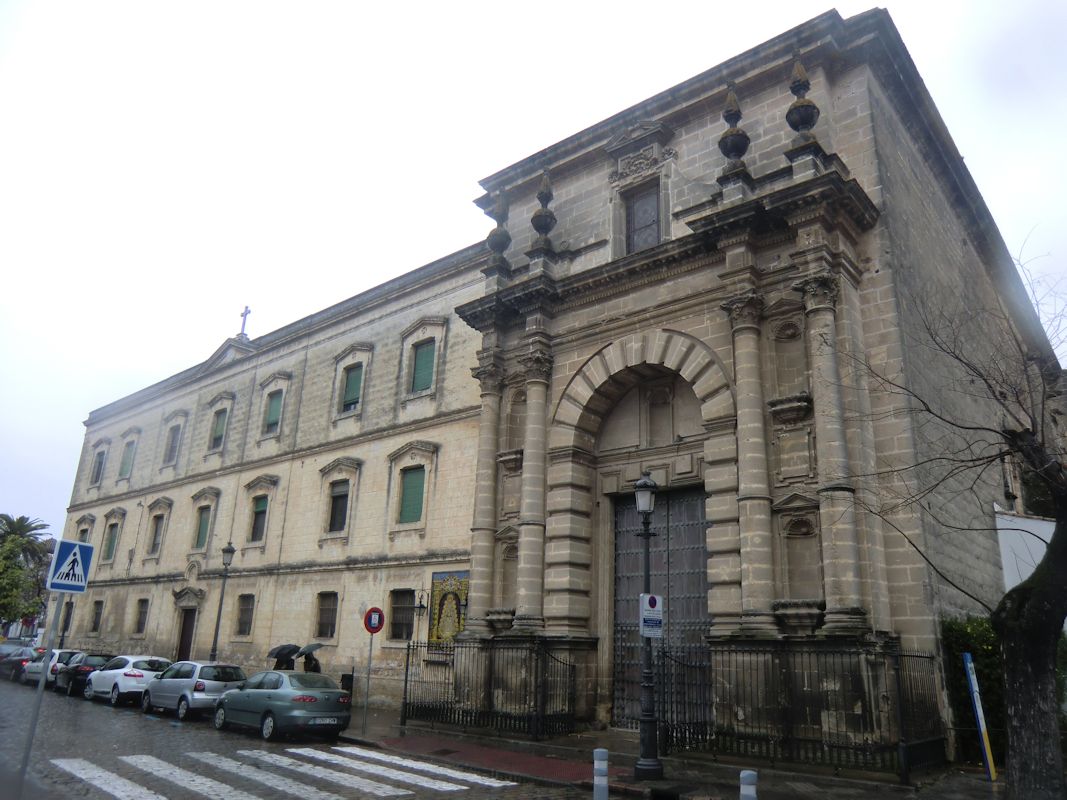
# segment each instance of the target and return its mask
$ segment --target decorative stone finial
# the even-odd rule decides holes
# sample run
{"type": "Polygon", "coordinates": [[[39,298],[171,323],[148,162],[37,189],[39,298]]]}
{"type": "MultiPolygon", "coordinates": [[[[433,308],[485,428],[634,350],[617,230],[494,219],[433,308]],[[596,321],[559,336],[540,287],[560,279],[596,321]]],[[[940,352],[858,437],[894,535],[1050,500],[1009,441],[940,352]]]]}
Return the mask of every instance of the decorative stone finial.
{"type": "Polygon", "coordinates": [[[797,99],[792,103],[787,112],[786,119],[791,128],[798,133],[798,139],[805,141],[815,139],[810,131],[816,124],[820,115],[820,110],[814,102],[805,97],[811,86],[805,69],[800,61],[796,60],[793,67],[790,86],[790,90],[797,99]]]}
{"type": "Polygon", "coordinates": [[[508,204],[504,191],[499,191],[496,196],[490,215],[496,223],[496,227],[489,233],[486,242],[489,249],[492,253],[489,260],[489,267],[502,269],[506,273],[509,266],[508,262],[504,254],[511,243],[511,237],[506,228],[506,223],[508,219],[508,204]]]}
{"type": "Polygon", "coordinates": [[[724,170],[723,174],[745,169],[743,158],[750,144],[750,139],[746,132],[737,126],[742,117],[740,107],[734,90],[731,86],[728,92],[722,117],[729,127],[721,136],[718,142],[719,149],[728,160],[728,164],[724,170]]]}
{"type": "Polygon", "coordinates": [[[551,251],[552,245],[548,235],[557,223],[556,215],[547,207],[553,198],[553,194],[548,171],[543,171],[539,189],[536,196],[541,207],[534,212],[531,218],[531,224],[538,236],[533,248],[551,251]]]}

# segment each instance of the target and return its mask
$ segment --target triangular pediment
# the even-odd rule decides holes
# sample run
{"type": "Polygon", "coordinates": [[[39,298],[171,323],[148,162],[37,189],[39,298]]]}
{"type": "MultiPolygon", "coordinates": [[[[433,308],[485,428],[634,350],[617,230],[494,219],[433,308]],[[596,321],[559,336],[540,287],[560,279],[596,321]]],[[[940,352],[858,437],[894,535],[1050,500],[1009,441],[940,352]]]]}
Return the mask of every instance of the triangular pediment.
{"type": "Polygon", "coordinates": [[[646,120],[637,123],[618,134],[605,145],[604,149],[610,154],[618,158],[652,144],[662,145],[669,141],[674,135],[673,129],[661,122],[646,120]]]}
{"type": "Polygon", "coordinates": [[[269,489],[275,487],[279,484],[280,479],[277,475],[267,474],[262,474],[245,484],[244,488],[249,491],[257,489],[269,489]]]}
{"type": "Polygon", "coordinates": [[[246,337],[234,337],[226,340],[201,366],[201,372],[207,372],[226,364],[255,353],[256,349],[246,337]]]}
{"type": "Polygon", "coordinates": [[[356,472],[361,468],[363,462],[360,459],[346,456],[342,456],[333,460],[320,469],[320,473],[324,476],[336,470],[356,472]]]}
{"type": "Polygon", "coordinates": [[[817,508],[819,504],[818,499],[799,493],[793,492],[773,504],[773,509],[776,511],[799,510],[817,508]]]}

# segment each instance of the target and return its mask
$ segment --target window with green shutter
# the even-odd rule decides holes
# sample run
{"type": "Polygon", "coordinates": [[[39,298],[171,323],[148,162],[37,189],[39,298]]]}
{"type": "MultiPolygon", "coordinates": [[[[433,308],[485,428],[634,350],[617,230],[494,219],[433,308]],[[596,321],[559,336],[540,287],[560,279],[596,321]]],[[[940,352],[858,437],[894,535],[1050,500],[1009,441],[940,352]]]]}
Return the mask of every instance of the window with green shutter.
{"type": "Polygon", "coordinates": [[[108,561],[113,559],[117,543],[118,529],[118,523],[110,523],[107,528],[104,545],[103,560],[108,561]]]}
{"type": "Polygon", "coordinates": [[[434,368],[435,340],[431,339],[416,344],[413,349],[413,361],[411,387],[410,392],[418,392],[427,390],[431,388],[434,368]]]}
{"type": "Polygon", "coordinates": [[[253,498],[253,512],[252,525],[250,533],[249,540],[253,542],[258,542],[264,540],[268,500],[267,496],[261,495],[253,498]]]}
{"type": "Polygon", "coordinates": [[[223,408],[216,411],[214,415],[212,429],[211,438],[209,444],[209,450],[217,450],[221,449],[224,441],[228,416],[228,409],[223,408]]]}
{"type": "Polygon", "coordinates": [[[344,383],[343,394],[341,402],[341,413],[357,410],[360,400],[363,367],[362,363],[345,368],[344,373],[344,383]]]}
{"type": "Polygon", "coordinates": [[[122,455],[118,477],[121,479],[128,479],[132,472],[136,444],[136,440],[131,439],[125,442],[122,455]]]}
{"type": "Polygon", "coordinates": [[[401,497],[398,523],[412,523],[420,521],[422,517],[423,499],[425,480],[425,466],[409,467],[401,471],[401,497]]]}
{"type": "Polygon", "coordinates": [[[181,432],[181,425],[177,424],[170,427],[168,431],[164,450],[163,463],[165,465],[176,463],[179,448],[181,432]]]}
{"type": "Polygon", "coordinates": [[[94,485],[100,483],[103,473],[105,464],[106,454],[106,450],[98,450],[94,455],[90,479],[90,485],[94,485]]]}
{"type": "Polygon", "coordinates": [[[279,389],[272,392],[267,396],[267,406],[264,421],[263,434],[268,435],[278,434],[280,427],[280,422],[282,407],[283,392],[279,389]]]}
{"type": "Polygon", "coordinates": [[[197,529],[194,547],[196,549],[202,549],[206,547],[209,529],[211,514],[211,506],[200,506],[197,510],[197,529]]]}

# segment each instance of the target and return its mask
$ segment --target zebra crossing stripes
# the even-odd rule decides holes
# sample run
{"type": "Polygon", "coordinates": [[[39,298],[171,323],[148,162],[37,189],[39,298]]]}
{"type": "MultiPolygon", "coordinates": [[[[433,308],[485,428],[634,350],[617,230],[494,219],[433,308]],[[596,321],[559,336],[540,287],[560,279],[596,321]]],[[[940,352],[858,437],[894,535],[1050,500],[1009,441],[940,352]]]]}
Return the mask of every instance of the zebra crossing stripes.
{"type": "Polygon", "coordinates": [[[261,800],[256,796],[236,789],[226,784],[181,768],[150,755],[134,755],[132,756],[120,756],[119,760],[145,771],[155,776],[187,789],[209,797],[225,797],[229,800],[261,800]]]}
{"type": "Polygon", "coordinates": [[[259,760],[271,765],[285,768],[345,786],[357,788],[375,796],[386,797],[406,796],[412,794],[409,790],[393,787],[344,773],[299,761],[279,754],[260,751],[241,750],[237,753],[242,756],[259,760]]]}
{"type": "Polygon", "coordinates": [[[335,766],[340,766],[386,779],[438,791],[450,792],[467,790],[468,787],[420,775],[415,775],[385,766],[377,764],[368,764],[343,756],[310,748],[289,748],[288,752],[323,761],[335,766]]]}
{"type": "Polygon", "coordinates": [[[110,795],[118,800],[168,800],[164,796],[154,793],[139,785],[107,770],[101,768],[86,760],[76,758],[72,759],[53,759],[51,763],[110,795]]]}
{"type": "Polygon", "coordinates": [[[240,775],[245,779],[262,784],[274,789],[290,793],[301,800],[346,800],[339,795],[317,789],[297,780],[262,769],[256,765],[242,762],[209,752],[194,752],[187,755],[221,770],[240,775]]]}
{"type": "Polygon", "coordinates": [[[381,762],[416,770],[430,772],[440,776],[452,778],[468,783],[489,787],[497,788],[518,785],[513,782],[489,778],[478,774],[446,767],[430,763],[355,746],[335,746],[334,750],[381,762]]]}

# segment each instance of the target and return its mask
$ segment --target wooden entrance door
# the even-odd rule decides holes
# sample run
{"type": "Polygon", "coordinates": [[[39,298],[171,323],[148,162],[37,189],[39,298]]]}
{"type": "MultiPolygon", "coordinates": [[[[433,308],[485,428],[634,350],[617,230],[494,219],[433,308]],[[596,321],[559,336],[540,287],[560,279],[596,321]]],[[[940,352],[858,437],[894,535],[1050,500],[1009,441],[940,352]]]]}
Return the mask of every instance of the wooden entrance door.
{"type": "Polygon", "coordinates": [[[179,642],[176,660],[180,661],[189,659],[190,658],[197,613],[197,609],[181,609],[181,621],[179,642]]]}
{"type": "MultiPolygon", "coordinates": [[[[650,527],[656,535],[651,540],[651,592],[664,597],[664,642],[675,645],[700,643],[710,624],[707,608],[707,552],[706,548],[705,493],[702,487],[658,493],[650,527]]],[[[641,642],[638,629],[639,596],[643,589],[643,537],[636,535],[642,528],[641,516],[637,512],[633,494],[617,497],[615,504],[615,541],[613,703],[612,725],[637,728],[639,713],[641,642]]]]}

